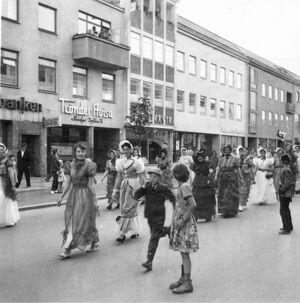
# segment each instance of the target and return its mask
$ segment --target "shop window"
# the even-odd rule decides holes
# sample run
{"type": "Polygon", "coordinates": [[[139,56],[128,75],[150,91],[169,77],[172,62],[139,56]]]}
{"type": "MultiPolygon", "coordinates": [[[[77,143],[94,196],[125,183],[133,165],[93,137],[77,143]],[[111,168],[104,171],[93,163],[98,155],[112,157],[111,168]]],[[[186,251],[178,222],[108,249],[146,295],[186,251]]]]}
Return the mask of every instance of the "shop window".
{"type": "Polygon", "coordinates": [[[236,107],[236,119],[240,121],[242,120],[242,105],[238,104],[236,107]]]}
{"type": "Polygon", "coordinates": [[[18,84],[18,53],[2,49],[1,52],[1,84],[11,86],[17,86],[18,84]]]}
{"type": "Polygon", "coordinates": [[[166,87],[165,90],[165,106],[168,107],[173,108],[174,106],[174,89],[170,87],[166,87]]]}
{"type": "Polygon", "coordinates": [[[242,89],[242,74],[238,73],[236,79],[236,85],[237,89],[242,89]]]}
{"type": "Polygon", "coordinates": [[[230,70],[228,76],[228,83],[230,87],[234,87],[234,72],[230,70]]]}
{"type": "Polygon", "coordinates": [[[39,91],[51,92],[55,92],[56,90],[56,62],[54,61],[41,58],[39,58],[39,91]]]}
{"type": "Polygon", "coordinates": [[[163,105],[163,86],[161,85],[155,84],[155,104],[159,105],[163,105]]]}
{"type": "Polygon", "coordinates": [[[91,34],[103,39],[110,39],[111,37],[111,23],[107,21],[88,14],[80,11],[79,13],[78,26],[78,33],[81,34],[87,34],[85,33],[91,34]]]}
{"type": "Polygon", "coordinates": [[[185,61],[184,63],[185,59],[185,54],[183,52],[179,52],[178,50],[177,55],[177,70],[183,72],[185,71],[185,63],[184,65],[185,61]]]}
{"type": "Polygon", "coordinates": [[[2,17],[3,17],[10,20],[18,21],[18,0],[2,0],[2,17]]]}
{"type": "Polygon", "coordinates": [[[178,89],[177,94],[177,110],[180,111],[184,111],[184,93],[183,91],[179,91],[178,89]]]}
{"type": "Polygon", "coordinates": [[[224,85],[226,84],[226,69],[223,67],[221,67],[220,70],[220,83],[224,85]]]}
{"type": "Polygon", "coordinates": [[[234,103],[230,102],[229,105],[229,114],[228,112],[229,118],[230,120],[234,120],[234,103]]]}
{"type": "Polygon", "coordinates": [[[210,74],[211,80],[212,82],[216,82],[217,80],[217,66],[215,64],[211,64],[210,67],[210,74]]]}
{"type": "Polygon", "coordinates": [[[207,77],[207,62],[203,60],[200,60],[200,77],[204,79],[208,78],[207,77]]]}
{"type": "Polygon", "coordinates": [[[171,66],[173,67],[174,65],[174,47],[167,45],[166,48],[166,65],[171,66]]]}
{"type": "Polygon", "coordinates": [[[151,102],[152,100],[152,84],[149,82],[143,82],[143,96],[149,98],[150,98],[151,102]]]}
{"type": "Polygon", "coordinates": [[[77,67],[73,67],[73,96],[77,96],[85,98],[87,98],[87,69],[77,67]]]}
{"type": "Polygon", "coordinates": [[[189,112],[192,113],[196,113],[196,94],[190,93],[189,96],[189,112]]]}
{"type": "Polygon", "coordinates": [[[206,115],[207,103],[207,97],[205,96],[200,96],[200,114],[202,115],[206,115]]]}
{"type": "Polygon", "coordinates": [[[39,29],[54,33],[56,33],[56,9],[55,9],[51,7],[40,4],[39,5],[39,29]]]}
{"type": "Polygon", "coordinates": [[[220,113],[220,118],[226,118],[226,102],[224,101],[220,101],[219,111],[220,113]]]}
{"type": "Polygon", "coordinates": [[[210,100],[210,116],[211,116],[215,117],[216,115],[216,111],[217,103],[216,99],[212,98],[210,100]]]}
{"type": "Polygon", "coordinates": [[[102,100],[105,101],[110,102],[114,102],[114,85],[115,79],[114,75],[102,73],[102,100]]]}
{"type": "Polygon", "coordinates": [[[189,56],[189,73],[192,75],[196,75],[196,58],[193,56],[189,56]]]}
{"type": "Polygon", "coordinates": [[[131,42],[130,40],[131,53],[135,55],[140,56],[141,52],[141,38],[140,34],[139,34],[132,32],[131,33],[131,42]]]}

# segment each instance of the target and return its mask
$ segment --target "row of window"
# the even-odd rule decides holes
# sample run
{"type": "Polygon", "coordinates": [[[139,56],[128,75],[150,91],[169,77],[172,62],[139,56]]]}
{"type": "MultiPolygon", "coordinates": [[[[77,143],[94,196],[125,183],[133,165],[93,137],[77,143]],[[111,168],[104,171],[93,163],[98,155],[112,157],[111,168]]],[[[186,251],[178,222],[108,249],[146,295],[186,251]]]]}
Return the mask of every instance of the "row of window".
{"type": "Polygon", "coordinates": [[[131,32],[131,53],[140,57],[141,56],[146,59],[153,60],[159,63],[164,63],[164,56],[165,58],[165,63],[170,66],[174,67],[174,47],[166,44],[164,52],[164,44],[151,38],[145,36],[141,36],[139,33],[131,32]],[[140,42],[142,38],[142,43],[140,42]]]}
{"type": "MultiPolygon", "coordinates": [[[[78,31],[79,34],[85,33],[89,33],[96,34],[103,38],[108,38],[108,34],[111,28],[111,23],[107,21],[85,13],[83,12],[79,12],[79,16],[78,31]]],[[[38,25],[39,29],[52,33],[57,33],[57,11],[55,8],[39,3],[38,8],[39,23],[38,25]]],[[[18,21],[18,0],[2,0],[2,17],[14,21],[18,21]]]]}
{"type": "MultiPolygon", "coordinates": [[[[18,87],[18,53],[12,51],[1,49],[1,85],[4,85],[12,87],[18,87]]],[[[39,58],[38,63],[38,88],[40,92],[56,93],[56,61],[43,58],[39,58]]],[[[73,69],[73,96],[78,97],[87,98],[88,96],[87,92],[88,82],[88,69],[74,66],[73,69]]],[[[115,82],[114,75],[110,74],[102,73],[102,100],[110,102],[114,102],[114,92],[115,82]]]]}
{"type": "MultiPolygon", "coordinates": [[[[269,110],[268,115],[268,122],[267,119],[267,111],[263,109],[261,117],[262,119],[262,124],[264,125],[275,126],[279,126],[279,116],[280,118],[280,126],[283,127],[284,127],[284,115],[282,114],[278,115],[280,114],[270,112],[269,110]]],[[[286,123],[286,127],[289,128],[290,126],[290,120],[288,115],[286,115],[285,118],[286,123]]]]}
{"type": "MultiPolygon", "coordinates": [[[[228,70],[224,67],[220,67],[219,72],[219,78],[220,84],[225,85],[228,83],[229,86],[232,87],[236,86],[236,88],[241,89],[242,87],[242,73],[237,73],[235,78],[235,72],[231,70],[228,70]]],[[[193,56],[189,55],[188,66],[188,71],[190,75],[197,76],[197,58],[193,56]]],[[[177,70],[185,73],[186,66],[185,57],[185,53],[178,51],[177,54],[177,70]]],[[[199,70],[199,74],[202,79],[207,79],[207,61],[200,59],[199,70]]],[[[211,62],[210,67],[210,80],[213,82],[217,82],[218,77],[217,74],[217,65],[211,62]]]]}
{"type": "MultiPolygon", "coordinates": [[[[199,110],[199,114],[204,115],[208,115],[212,117],[217,117],[217,110],[219,110],[219,118],[227,118],[231,120],[235,119],[241,121],[242,119],[242,104],[235,104],[232,102],[227,102],[220,99],[218,103],[216,98],[210,98],[209,103],[206,96],[200,96],[199,110]]],[[[176,109],[179,111],[185,111],[185,92],[178,90],[177,93],[177,104],[176,109]]],[[[197,113],[197,98],[196,94],[189,93],[189,98],[188,109],[189,113],[197,113]]]]}

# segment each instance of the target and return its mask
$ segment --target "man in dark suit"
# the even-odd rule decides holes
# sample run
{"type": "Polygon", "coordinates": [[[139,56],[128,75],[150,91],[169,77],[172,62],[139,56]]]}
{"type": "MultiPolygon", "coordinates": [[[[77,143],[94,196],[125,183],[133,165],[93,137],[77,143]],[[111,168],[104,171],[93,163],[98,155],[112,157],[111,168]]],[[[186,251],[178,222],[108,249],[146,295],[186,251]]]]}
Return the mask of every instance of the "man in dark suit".
{"type": "Polygon", "coordinates": [[[27,187],[30,187],[30,174],[29,170],[31,157],[30,156],[30,152],[27,150],[25,141],[24,143],[23,141],[21,144],[21,149],[17,154],[17,161],[18,177],[17,175],[18,181],[15,188],[19,188],[22,178],[24,172],[25,176],[27,187]]]}

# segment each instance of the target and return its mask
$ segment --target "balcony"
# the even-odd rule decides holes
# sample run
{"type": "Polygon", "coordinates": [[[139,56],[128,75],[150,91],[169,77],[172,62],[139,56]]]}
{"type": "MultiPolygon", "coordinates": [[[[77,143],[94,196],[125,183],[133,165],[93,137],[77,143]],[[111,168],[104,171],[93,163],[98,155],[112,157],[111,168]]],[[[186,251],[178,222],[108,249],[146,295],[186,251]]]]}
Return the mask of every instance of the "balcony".
{"type": "Polygon", "coordinates": [[[295,104],[290,103],[286,103],[286,113],[289,114],[294,114],[295,112],[295,104]]]}
{"type": "Polygon", "coordinates": [[[86,33],[88,34],[78,34],[73,37],[73,59],[79,62],[86,64],[92,64],[98,66],[102,68],[106,68],[114,70],[123,70],[129,68],[129,47],[112,41],[111,40],[98,37],[92,34],[86,33]]]}

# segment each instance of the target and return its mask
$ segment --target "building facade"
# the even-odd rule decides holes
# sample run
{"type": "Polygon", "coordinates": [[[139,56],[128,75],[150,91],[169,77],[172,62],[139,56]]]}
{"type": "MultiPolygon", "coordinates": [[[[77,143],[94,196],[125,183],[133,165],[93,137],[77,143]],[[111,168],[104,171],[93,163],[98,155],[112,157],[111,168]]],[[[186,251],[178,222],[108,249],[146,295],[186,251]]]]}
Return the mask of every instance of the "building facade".
{"type": "MultiPolygon", "coordinates": [[[[130,33],[130,72],[129,109],[134,103],[138,102],[138,98],[143,96],[149,98],[153,109],[153,121],[152,134],[150,138],[142,141],[142,150],[152,164],[161,148],[167,148],[170,154],[172,154],[173,144],[174,118],[175,80],[175,72],[174,68],[175,64],[174,56],[176,49],[175,43],[176,25],[176,6],[177,0],[133,0],[131,3],[130,24],[131,22],[130,33]]],[[[131,140],[136,145],[138,140],[131,134],[127,133],[127,138],[131,140]]]]}
{"type": "Polygon", "coordinates": [[[120,7],[128,4],[114,1],[94,0],[79,1],[71,0],[60,1],[56,0],[31,1],[3,0],[2,7],[1,82],[0,129],[0,141],[4,142],[14,154],[19,149],[21,141],[26,141],[33,156],[33,175],[46,174],[48,158],[51,146],[59,147],[62,159],[67,160],[72,159],[74,142],[85,141],[89,148],[89,155],[98,164],[98,170],[104,170],[106,154],[111,147],[116,147],[123,132],[123,121],[127,106],[126,98],[128,85],[129,49],[128,32],[128,9],[120,7]]]}
{"type": "Polygon", "coordinates": [[[175,120],[174,151],[178,157],[182,147],[194,149],[204,148],[209,154],[214,150],[218,152],[225,144],[230,144],[234,147],[245,144],[247,140],[248,75],[247,64],[247,58],[236,46],[182,17],[178,17],[177,46],[176,88],[177,98],[175,120]]]}

